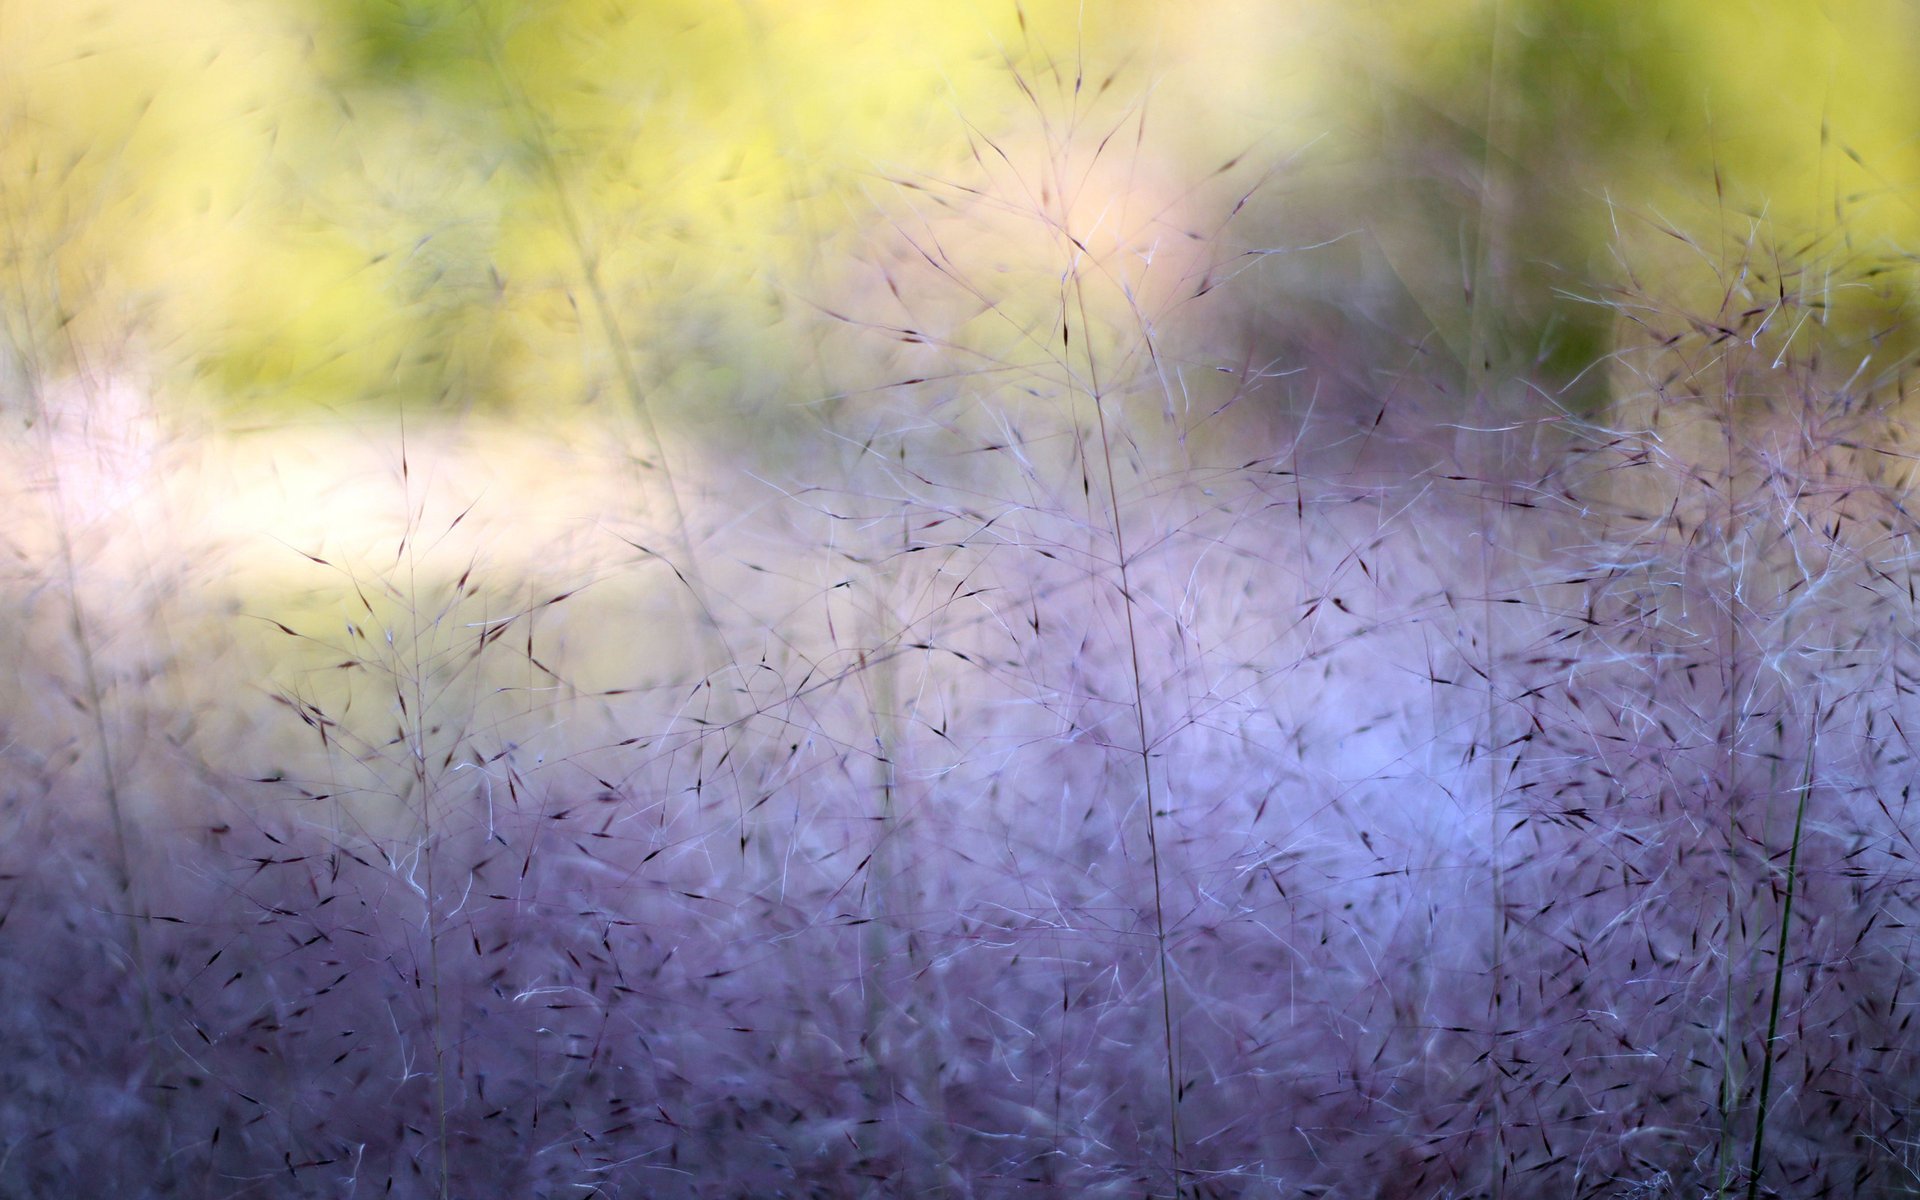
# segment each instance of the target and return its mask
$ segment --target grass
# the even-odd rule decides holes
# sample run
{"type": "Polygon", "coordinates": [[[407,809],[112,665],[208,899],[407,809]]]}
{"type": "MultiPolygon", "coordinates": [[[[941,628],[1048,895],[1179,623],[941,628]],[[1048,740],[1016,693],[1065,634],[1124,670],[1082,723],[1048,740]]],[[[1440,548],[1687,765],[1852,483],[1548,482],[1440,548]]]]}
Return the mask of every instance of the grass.
{"type": "MultiPolygon", "coordinates": [[[[911,179],[882,197],[885,232],[818,334],[874,383],[814,398],[808,439],[741,470],[657,422],[580,212],[542,150],[617,387],[640,416],[664,497],[516,536],[527,497],[591,477],[590,496],[646,495],[613,429],[585,422],[525,489],[487,496],[443,431],[419,417],[384,441],[386,524],[328,529],[327,544],[190,548],[121,508],[69,504],[97,432],[58,444],[53,416],[8,452],[52,482],[15,498],[8,649],[24,687],[0,712],[0,1194],[30,1196],[1484,1196],[1902,1195],[1920,1186],[1911,1101],[1913,573],[1903,366],[1826,320],[1833,286],[1871,291],[1888,277],[1817,246],[1795,260],[1755,236],[1697,253],[1665,278],[1584,292],[1616,316],[1611,411],[1574,414],[1530,382],[1456,370],[1413,343],[1394,365],[1264,366],[1237,340],[1233,280],[1273,256],[1234,224],[1275,178],[1237,161],[1170,195],[1137,183],[1147,119],[1057,72],[1014,70],[1039,132],[1025,145],[976,129],[964,176],[911,179]],[[224,586],[229,554],[279,555],[279,593],[224,586]]],[[[79,372],[78,408],[107,402],[108,368],[79,372]]]]}

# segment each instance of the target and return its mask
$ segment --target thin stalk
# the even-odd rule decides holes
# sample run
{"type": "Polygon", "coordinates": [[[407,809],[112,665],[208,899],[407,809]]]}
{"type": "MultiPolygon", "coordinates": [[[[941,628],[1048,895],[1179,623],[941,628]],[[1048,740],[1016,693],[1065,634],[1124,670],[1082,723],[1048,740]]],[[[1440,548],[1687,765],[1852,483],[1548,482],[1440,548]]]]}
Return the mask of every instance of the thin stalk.
{"type": "Polygon", "coordinates": [[[1775,1063],[1774,1045],[1778,1035],[1787,957],[1787,946],[1797,882],[1797,863],[1801,847],[1805,816],[1814,781],[1821,699],[1820,691],[1816,688],[1811,719],[1810,745],[1798,797],[1777,942],[1767,1034],[1763,1047],[1762,1070],[1753,1144],[1749,1166],[1747,1200],[1757,1200],[1760,1180],[1771,1085],[1775,1063]]]}
{"type": "MultiPolygon", "coordinates": [[[[1724,604],[1721,656],[1724,668],[1723,700],[1726,712],[1721,734],[1723,784],[1727,801],[1727,934],[1723,1044],[1721,1173],[1714,1195],[1724,1195],[1734,1168],[1732,1159],[1734,1118],[1740,1087],[1735,1053],[1734,1014],[1737,973],[1733,942],[1739,922],[1738,872],[1737,863],[1740,841],[1739,747],[1741,736],[1740,696],[1743,685],[1741,628],[1738,607],[1744,594],[1744,553],[1738,563],[1729,559],[1728,566],[1733,575],[1724,604]]],[[[1730,540],[1740,527],[1741,505],[1738,486],[1738,446],[1736,434],[1732,374],[1729,370],[1720,396],[1726,494],[1722,545],[1732,549],[1730,540]]]]}
{"type": "MultiPolygon", "coordinates": [[[[881,800],[876,835],[866,861],[867,886],[864,890],[868,916],[861,950],[867,965],[860,977],[866,1004],[866,1063],[871,1101],[876,1104],[888,1093],[898,1116],[899,1098],[895,1078],[917,1068],[925,1124],[934,1153],[925,1179],[916,1179],[909,1164],[905,1177],[914,1195],[947,1195],[943,1166],[950,1160],[938,1064],[921,1055],[911,1065],[899,1062],[883,1028],[901,1013],[909,1026],[919,1020],[910,1000],[867,976],[895,960],[895,921],[912,910],[911,897],[901,896],[892,848],[900,833],[900,756],[907,747],[897,721],[899,663],[890,658],[871,662],[861,678],[873,724],[876,778],[881,800]]],[[[895,644],[903,633],[890,618],[889,594],[897,577],[887,569],[876,582],[877,648],[895,644]]],[[[918,945],[909,931],[905,956],[911,977],[919,979],[922,968],[918,945]]],[[[902,548],[913,543],[909,526],[902,523],[902,548]]],[[[876,1137],[880,1126],[868,1127],[876,1137]]],[[[871,1135],[863,1128],[861,1141],[871,1135]]]]}
{"type": "MultiPolygon", "coordinates": [[[[588,294],[591,309],[614,361],[619,382],[642,433],[655,452],[660,479],[664,485],[674,533],[677,562],[668,562],[691,597],[694,618],[722,665],[731,666],[739,661],[712,606],[680,488],[626,332],[601,276],[600,265],[540,113],[514,81],[501,55],[501,48],[481,3],[471,5],[485,58],[505,101],[521,122],[557,212],[562,230],[588,294]]],[[[745,788],[740,783],[731,744],[726,742],[716,764],[724,764],[732,781],[739,827],[738,848],[744,865],[750,840],[745,788]]],[[[718,719],[707,718],[706,724],[718,729],[725,744],[730,714],[724,711],[718,719]]],[[[708,679],[708,697],[714,696],[710,673],[708,679]]],[[[635,547],[657,558],[647,547],[635,547]]]]}
{"type": "Polygon", "coordinates": [[[424,880],[422,930],[426,935],[426,995],[428,999],[428,1032],[434,1052],[434,1140],[440,1163],[440,1200],[450,1200],[453,1195],[453,1165],[447,1153],[447,1045],[445,1041],[445,1001],[440,968],[440,891],[436,888],[434,822],[438,775],[426,763],[426,738],[432,726],[426,715],[426,672],[432,669],[419,650],[427,631],[420,628],[419,554],[415,553],[415,536],[420,533],[413,502],[413,471],[408,458],[404,424],[400,425],[399,474],[405,523],[395,560],[404,559],[407,567],[407,648],[394,646],[394,630],[386,625],[386,670],[394,688],[413,793],[419,797],[420,827],[419,861],[424,880]]]}
{"type": "MultiPolygon", "coordinates": [[[[1505,454],[1492,472],[1482,469],[1483,523],[1480,538],[1485,654],[1485,706],[1491,906],[1490,961],[1491,987],[1487,1057],[1491,1071],[1492,1123],[1489,1184],[1494,1200],[1504,1196],[1505,1162],[1504,1131],[1504,1075],[1499,1064],[1505,963],[1505,884],[1501,826],[1502,782],[1497,748],[1504,743],[1498,732],[1499,700],[1495,669],[1498,659],[1495,572],[1492,538],[1505,509],[1505,454]],[[1498,499],[1487,497],[1488,486],[1499,486],[1498,499]]],[[[1502,4],[1496,0],[1492,8],[1481,191],[1469,304],[1468,378],[1473,381],[1483,427],[1497,429],[1491,386],[1490,322],[1495,240],[1499,227],[1491,201],[1500,145],[1500,92],[1504,25],[1502,4]]]]}
{"type": "MultiPolygon", "coordinates": [[[[1140,763],[1147,816],[1146,824],[1153,883],[1155,932],[1169,1106],[1170,1170],[1176,1198],[1181,1194],[1182,1139],[1179,1115],[1180,1093],[1164,903],[1164,893],[1149,735],[1146,721],[1143,678],[1130,567],[1111,444],[1096,361],[1089,342],[1086,350],[1089,364],[1089,398],[1093,405],[1101,446],[1126,625],[1140,763]]],[[[1071,277],[1084,340],[1090,336],[1081,277],[1077,265],[1071,277]]],[[[1071,388],[1072,371],[1066,373],[1071,388]]]]}
{"type": "Polygon", "coordinates": [[[405,448],[402,444],[402,472],[407,524],[403,537],[408,577],[408,609],[410,620],[408,659],[409,678],[401,686],[408,686],[412,694],[408,747],[412,773],[421,808],[421,854],[425,879],[425,930],[428,954],[430,1019],[429,1028],[434,1059],[435,1115],[440,1200],[451,1200],[443,993],[438,941],[435,865],[438,856],[434,844],[435,773],[428,768],[425,742],[429,727],[426,711],[425,665],[421,656],[422,631],[420,621],[414,518],[405,448]]]}
{"type": "Polygon", "coordinates": [[[1496,672],[1499,651],[1494,596],[1495,579],[1491,536],[1503,505],[1494,503],[1481,532],[1481,567],[1483,582],[1484,633],[1486,660],[1486,754],[1488,785],[1490,876],[1492,919],[1490,955],[1491,992],[1489,1014],[1488,1061],[1494,1072],[1492,1094],[1493,1111],[1491,1188],[1496,1200],[1504,1193],[1504,1076],[1499,1061],[1504,1025],[1505,916],[1506,906],[1501,821],[1503,783],[1500,770],[1499,702],[1496,672]]]}
{"type": "MultiPolygon", "coordinates": [[[[142,933],[142,921],[146,919],[135,869],[120,764],[115,754],[106,715],[107,693],[95,654],[90,621],[81,593],[66,487],[59,476],[58,452],[51,442],[52,421],[47,418],[40,382],[44,377],[37,364],[29,364],[32,398],[45,439],[44,454],[56,474],[51,492],[55,508],[54,527],[71,634],[79,659],[86,706],[99,760],[102,788],[113,832],[115,880],[124,912],[129,966],[135,977],[149,1068],[156,1067],[161,1045],[159,1021],[142,933]]],[[[172,1089],[156,1089],[163,1133],[162,1144],[169,1153],[162,1168],[163,1180],[172,1178],[172,1089]]],[[[82,360],[68,330],[69,343],[76,366],[82,360]]]]}
{"type": "MultiPolygon", "coordinates": [[[[569,249],[573,252],[597,322],[614,358],[620,382],[645,435],[659,456],[659,467],[682,543],[690,540],[678,487],[653,415],[651,403],[620,321],[601,279],[599,261],[590,243],[542,119],[524,93],[515,85],[501,57],[499,45],[481,3],[472,6],[484,55],[506,102],[520,120],[552,197],[569,249]]],[[[691,546],[687,543],[688,565],[692,569],[691,546]]]]}

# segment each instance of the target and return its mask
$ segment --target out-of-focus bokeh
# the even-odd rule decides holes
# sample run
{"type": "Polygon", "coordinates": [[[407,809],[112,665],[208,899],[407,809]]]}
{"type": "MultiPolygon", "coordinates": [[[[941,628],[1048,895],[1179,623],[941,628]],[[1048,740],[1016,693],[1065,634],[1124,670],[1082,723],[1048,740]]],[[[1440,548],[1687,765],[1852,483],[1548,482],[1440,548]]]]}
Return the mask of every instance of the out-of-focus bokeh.
{"type": "MultiPolygon", "coordinates": [[[[978,186],[982,170],[1017,174],[1033,211],[1066,213],[1074,233],[1110,235],[1140,255],[1192,233],[1235,265],[1238,336],[1266,356],[1377,354],[1400,342],[1565,384],[1610,349],[1613,314],[1578,298],[1681,252],[1661,226],[1709,241],[1744,239],[1757,219],[1799,247],[1844,240],[1847,255],[1902,262],[1920,224],[1913,196],[1916,16],[1899,3],[1608,4],[1587,0],[1406,4],[1283,2],[902,5],[459,0],[314,0],[73,3],[23,0],[0,11],[0,210],[5,220],[4,319],[13,378],[57,379],[84,362],[154,378],[164,402],[260,423],[366,411],[547,414],[629,403],[636,385],[672,421],[716,427],[752,420],[759,440],[803,406],[877,381],[873,347],[831,334],[823,309],[856,319],[886,313],[880,275],[858,268],[899,250],[890,235],[920,207],[965,205],[968,192],[914,193],[902,184],[978,186]],[[1217,192],[1247,199],[1227,227],[1217,192]]],[[[1005,261],[996,270],[1059,272],[1057,261],[1005,261]]]]}
{"type": "Polygon", "coordinates": [[[1887,1],[960,0],[5,0],[0,12],[0,794],[0,1189],[10,1195],[1270,1195],[1469,1195],[1892,1194],[1915,1179],[1911,775],[1915,700],[1912,364],[1920,9],[1887,1]]]}
{"type": "Polygon", "coordinates": [[[1077,426],[1071,398],[1094,389],[1130,407],[1129,439],[1200,459],[1306,413],[1367,423],[1389,405],[1436,432],[1554,416],[1646,418],[1670,338],[1718,322],[1867,389],[1904,386],[1919,148],[1910,134],[1917,18],[1899,4],[1612,5],[1583,0],[1405,5],[1278,2],[945,5],[324,0],[21,3],[0,8],[0,377],[13,557],[26,588],[65,574],[114,623],[129,597],[166,591],[281,619],[337,606],[340,582],[313,584],[314,557],[344,572],[388,572],[408,534],[467,512],[438,543],[440,569],[558,590],[596,579],[610,612],[646,609],[605,582],[615,560],[676,544],[681,558],[744,512],[845,484],[854,452],[882,432],[941,427],[994,458],[1025,410],[1061,436],[1077,426]]]}
{"type": "MultiPolygon", "coordinates": [[[[30,595],[49,577],[96,590],[92,611],[133,646],[191,637],[181,616],[128,615],[130,597],[191,594],[198,609],[332,619],[344,585],[321,569],[387,573],[408,534],[467,512],[437,543],[437,571],[560,591],[590,580],[610,614],[666,610],[607,583],[619,556],[693,547],[751,510],[840,486],[876,433],[941,427],[993,457],[1025,410],[1063,436],[1088,388],[1132,406],[1128,438],[1206,457],[1305,413],[1366,423],[1394,405],[1404,428],[1643,412],[1668,366],[1635,355],[1716,318],[1816,360],[1839,380],[1903,387],[1920,150],[1911,135],[1917,18],[1896,4],[1617,5],[1581,0],[1406,5],[1281,2],[903,5],[462,0],[180,0],[174,3],[19,1],[0,8],[0,389],[12,558],[30,595]]],[[[786,563],[801,593],[833,580],[786,563]]]]}

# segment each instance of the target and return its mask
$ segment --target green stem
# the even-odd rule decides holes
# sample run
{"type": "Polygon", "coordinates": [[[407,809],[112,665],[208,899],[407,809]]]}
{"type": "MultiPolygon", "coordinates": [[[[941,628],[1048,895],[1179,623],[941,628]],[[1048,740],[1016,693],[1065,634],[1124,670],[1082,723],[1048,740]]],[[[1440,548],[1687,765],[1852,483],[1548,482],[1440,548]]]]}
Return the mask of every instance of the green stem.
{"type": "Polygon", "coordinates": [[[1821,696],[1816,688],[1811,720],[1812,736],[1798,797],[1777,943],[1767,1035],[1763,1048],[1762,1074],[1758,1098],[1754,1142],[1750,1159],[1747,1198],[1755,1200],[1758,1195],[1771,1084],[1775,1062],[1774,1045],[1778,1034],[1787,957],[1787,946],[1797,880],[1797,867],[1808,800],[1813,786],[1821,696]]]}

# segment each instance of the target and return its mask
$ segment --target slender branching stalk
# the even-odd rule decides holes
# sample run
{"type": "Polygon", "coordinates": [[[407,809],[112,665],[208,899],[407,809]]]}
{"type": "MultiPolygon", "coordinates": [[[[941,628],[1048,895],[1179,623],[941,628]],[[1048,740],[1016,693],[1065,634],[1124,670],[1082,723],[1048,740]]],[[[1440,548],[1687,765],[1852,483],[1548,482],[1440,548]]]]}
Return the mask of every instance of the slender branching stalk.
{"type": "MultiPolygon", "coordinates": [[[[1120,500],[1107,404],[1092,346],[1080,265],[1076,261],[1069,276],[1088,357],[1088,399],[1094,415],[1103,468],[1122,610],[1125,618],[1130,683],[1153,887],[1154,935],[1169,1112],[1169,1176],[1176,1197],[1182,1193],[1181,1085],[1164,893],[1163,863],[1158,825],[1161,801],[1156,795],[1152,758],[1154,745],[1147,724],[1147,698],[1136,613],[1138,601],[1127,544],[1125,515],[1120,500]]],[[[1061,325],[1063,342],[1069,337],[1070,324],[1064,318],[1061,325]]]]}
{"type": "MultiPolygon", "coordinates": [[[[705,690],[708,710],[701,720],[721,731],[721,747],[713,762],[730,780],[738,829],[738,851],[744,863],[751,838],[746,787],[740,777],[730,733],[737,706],[724,700],[712,708],[719,691],[714,679],[738,672],[740,663],[727,630],[714,608],[716,593],[710,586],[679,481],[625,322],[604,278],[599,249],[574,197],[572,184],[561,165],[545,115],[536,108],[504,59],[501,34],[489,19],[484,2],[470,5],[483,53],[496,84],[536,160],[608,352],[612,355],[620,387],[653,455],[655,468],[666,492],[671,550],[664,556],[650,546],[628,542],[650,558],[664,558],[684,588],[691,615],[710,654],[705,690]]],[[[705,786],[705,747],[703,741],[696,773],[705,786]]]]}
{"type": "Polygon", "coordinates": [[[436,875],[442,854],[438,840],[439,773],[429,765],[427,740],[431,733],[428,691],[431,666],[422,655],[430,633],[421,623],[422,594],[417,551],[418,534],[411,471],[403,434],[401,453],[402,499],[406,516],[399,547],[405,565],[407,589],[405,604],[409,624],[404,673],[394,677],[396,707],[401,716],[404,744],[420,828],[417,856],[423,861],[424,890],[422,927],[428,955],[428,1028],[433,1058],[434,1119],[439,1200],[451,1200],[451,1157],[449,1137],[448,1058],[445,1000],[440,952],[440,900],[436,875]]]}

